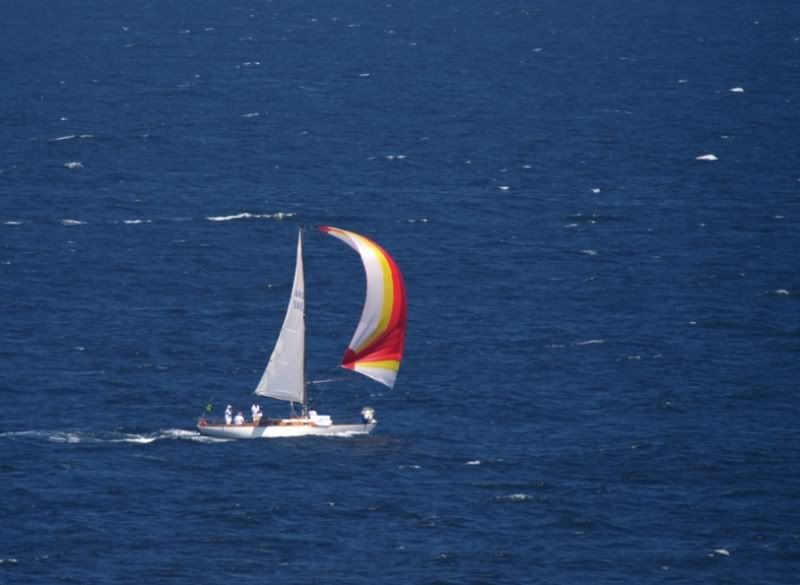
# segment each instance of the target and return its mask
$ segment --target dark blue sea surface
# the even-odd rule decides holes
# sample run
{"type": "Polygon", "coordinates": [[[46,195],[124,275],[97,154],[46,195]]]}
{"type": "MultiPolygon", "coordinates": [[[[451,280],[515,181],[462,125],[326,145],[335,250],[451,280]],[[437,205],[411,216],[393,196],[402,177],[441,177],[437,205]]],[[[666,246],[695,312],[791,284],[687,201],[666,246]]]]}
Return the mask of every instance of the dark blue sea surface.
{"type": "MultiPolygon", "coordinates": [[[[147,0],[140,2],[33,0],[0,3],[0,583],[91,583],[592,584],[646,583],[793,584],[800,582],[800,4],[788,1],[475,1],[147,0]],[[297,227],[305,225],[309,369],[311,377],[336,381],[314,386],[314,404],[337,421],[355,420],[363,404],[375,407],[380,424],[371,437],[213,442],[193,428],[207,401],[247,409],[280,327],[289,298],[297,227]],[[353,251],[312,228],[328,224],[372,236],[390,252],[404,272],[410,305],[406,357],[394,390],[336,368],[357,322],[364,294],[364,273],[353,251]]],[[[261,401],[268,416],[286,416],[286,405],[261,401]]]]}

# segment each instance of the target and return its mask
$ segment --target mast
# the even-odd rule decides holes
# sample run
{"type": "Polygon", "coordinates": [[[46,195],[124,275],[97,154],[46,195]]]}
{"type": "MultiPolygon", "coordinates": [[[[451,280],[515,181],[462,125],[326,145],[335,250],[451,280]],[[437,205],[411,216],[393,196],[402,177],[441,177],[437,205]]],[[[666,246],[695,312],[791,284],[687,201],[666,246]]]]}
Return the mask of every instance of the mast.
{"type": "MultiPolygon", "coordinates": [[[[304,323],[303,332],[303,346],[302,381],[303,392],[302,401],[302,412],[304,417],[308,417],[308,406],[309,384],[307,377],[307,372],[306,353],[305,349],[307,346],[307,320],[305,319],[306,295],[305,285],[304,283],[303,298],[304,307],[303,314],[303,319],[304,323]]],[[[304,230],[301,224],[299,228],[299,239],[301,243],[301,255],[302,253],[302,243],[304,230]]]]}

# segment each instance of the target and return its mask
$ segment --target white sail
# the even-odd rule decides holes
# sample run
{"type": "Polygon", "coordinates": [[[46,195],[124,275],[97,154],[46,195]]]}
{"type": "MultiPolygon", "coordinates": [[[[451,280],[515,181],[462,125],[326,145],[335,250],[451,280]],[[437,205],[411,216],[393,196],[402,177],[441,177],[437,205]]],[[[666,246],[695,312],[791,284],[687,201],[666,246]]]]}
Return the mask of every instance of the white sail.
{"type": "Polygon", "coordinates": [[[304,403],[305,391],[304,366],[305,356],[304,276],[302,250],[302,231],[298,236],[296,267],[291,297],[278,340],[262,377],[255,391],[256,394],[286,401],[304,403]]]}

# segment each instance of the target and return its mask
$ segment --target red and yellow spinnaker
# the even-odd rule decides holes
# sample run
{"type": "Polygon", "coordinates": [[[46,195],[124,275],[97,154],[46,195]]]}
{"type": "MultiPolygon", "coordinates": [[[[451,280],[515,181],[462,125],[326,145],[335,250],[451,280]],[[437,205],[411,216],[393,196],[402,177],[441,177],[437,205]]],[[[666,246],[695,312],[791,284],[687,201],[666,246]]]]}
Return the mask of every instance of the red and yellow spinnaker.
{"type": "Polygon", "coordinates": [[[402,275],[393,259],[381,246],[360,234],[324,225],[320,230],[343,241],[359,253],[366,273],[367,281],[366,299],[357,328],[342,361],[342,366],[360,373],[382,383],[391,388],[395,382],[403,352],[407,320],[407,308],[405,287],[402,275]]]}

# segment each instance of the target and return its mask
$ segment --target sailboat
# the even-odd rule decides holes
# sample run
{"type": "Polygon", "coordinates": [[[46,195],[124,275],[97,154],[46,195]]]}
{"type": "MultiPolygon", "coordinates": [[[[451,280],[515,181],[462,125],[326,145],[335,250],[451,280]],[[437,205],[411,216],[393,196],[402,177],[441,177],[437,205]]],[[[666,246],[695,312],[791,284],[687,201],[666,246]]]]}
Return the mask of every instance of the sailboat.
{"type": "MultiPolygon", "coordinates": [[[[243,439],[293,437],[309,435],[362,435],[371,433],[378,424],[372,407],[361,408],[361,421],[345,424],[335,424],[330,416],[309,409],[309,387],[311,383],[307,378],[305,353],[306,339],[305,294],[303,259],[303,230],[299,229],[294,279],[287,312],[276,344],[254,394],[291,403],[292,417],[276,419],[270,418],[236,424],[220,422],[201,416],[196,427],[201,434],[214,437],[243,439]],[[300,415],[295,415],[295,403],[302,407],[300,415]]],[[[406,293],[402,275],[392,257],[377,243],[358,233],[324,225],[320,230],[346,243],[359,254],[366,274],[366,298],[358,325],[339,366],[361,374],[390,388],[394,386],[403,354],[407,317],[406,293]]]]}

